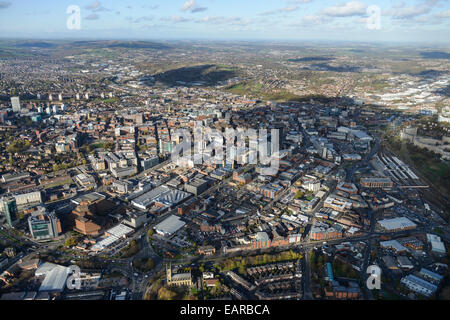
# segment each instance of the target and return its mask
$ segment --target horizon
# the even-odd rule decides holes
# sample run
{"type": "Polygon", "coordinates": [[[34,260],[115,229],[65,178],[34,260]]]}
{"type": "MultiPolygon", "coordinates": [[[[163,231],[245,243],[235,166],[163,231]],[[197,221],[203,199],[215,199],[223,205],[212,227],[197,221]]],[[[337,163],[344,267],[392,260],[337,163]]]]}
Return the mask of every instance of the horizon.
{"type": "Polygon", "coordinates": [[[323,47],[353,45],[358,46],[377,47],[404,47],[413,46],[417,48],[450,48],[450,43],[427,41],[386,41],[340,40],[324,40],[302,39],[295,40],[269,39],[226,39],[204,38],[174,38],[170,39],[164,38],[109,38],[93,37],[89,38],[85,37],[81,38],[47,38],[13,37],[9,38],[0,36],[0,42],[30,42],[34,41],[49,42],[135,42],[158,43],[219,43],[217,44],[229,43],[242,44],[246,43],[256,45],[260,44],[275,45],[304,45],[308,44],[323,45],[323,47]]]}
{"type": "Polygon", "coordinates": [[[315,41],[387,43],[413,43],[450,44],[450,2],[441,0],[419,0],[406,2],[394,0],[293,0],[277,1],[273,0],[261,1],[249,0],[244,2],[235,0],[226,1],[210,0],[171,0],[166,2],[135,0],[124,3],[109,0],[97,1],[90,0],[74,1],[61,1],[49,0],[37,2],[26,0],[0,1],[0,23],[1,39],[37,39],[60,40],[97,39],[95,40],[152,41],[170,40],[179,41],[275,41],[294,42],[315,41]],[[68,28],[71,22],[73,28],[68,28]]]}

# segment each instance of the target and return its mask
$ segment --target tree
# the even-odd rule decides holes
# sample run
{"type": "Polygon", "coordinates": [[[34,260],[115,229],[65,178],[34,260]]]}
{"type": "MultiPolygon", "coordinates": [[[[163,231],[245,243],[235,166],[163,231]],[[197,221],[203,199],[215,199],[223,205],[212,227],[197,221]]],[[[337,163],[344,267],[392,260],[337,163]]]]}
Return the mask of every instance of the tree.
{"type": "Polygon", "coordinates": [[[65,246],[67,247],[71,247],[75,245],[76,245],[77,241],[77,239],[73,237],[66,239],[65,242],[65,246]]]}
{"type": "Polygon", "coordinates": [[[177,294],[177,293],[168,289],[164,287],[163,287],[158,290],[158,300],[173,300],[176,298],[177,294]]]}
{"type": "Polygon", "coordinates": [[[25,140],[14,140],[6,149],[7,152],[10,153],[17,153],[25,151],[30,148],[31,144],[29,141],[25,140]]]}

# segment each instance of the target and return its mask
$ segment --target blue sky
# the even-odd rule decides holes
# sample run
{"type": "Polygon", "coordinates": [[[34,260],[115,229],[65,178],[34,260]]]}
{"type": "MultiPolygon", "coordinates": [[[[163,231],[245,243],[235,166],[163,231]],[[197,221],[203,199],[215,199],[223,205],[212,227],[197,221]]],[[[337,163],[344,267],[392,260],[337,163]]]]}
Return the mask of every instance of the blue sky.
{"type": "Polygon", "coordinates": [[[198,0],[130,0],[126,1],[110,0],[0,0],[0,38],[33,38],[50,39],[54,38],[139,39],[169,39],[266,40],[331,40],[348,41],[431,42],[450,43],[450,0],[444,0],[198,0]],[[81,11],[81,30],[68,30],[66,24],[69,15],[65,12],[70,5],[77,5],[81,11]],[[368,28],[368,8],[372,6],[380,12],[380,29],[368,28]]]}

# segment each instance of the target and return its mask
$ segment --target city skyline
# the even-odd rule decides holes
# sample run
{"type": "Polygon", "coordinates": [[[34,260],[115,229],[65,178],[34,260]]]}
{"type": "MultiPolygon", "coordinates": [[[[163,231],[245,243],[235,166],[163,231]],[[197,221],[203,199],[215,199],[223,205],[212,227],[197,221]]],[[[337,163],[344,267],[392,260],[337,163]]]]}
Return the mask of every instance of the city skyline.
{"type": "Polygon", "coordinates": [[[313,0],[257,1],[250,0],[246,2],[210,0],[173,0],[162,3],[157,1],[130,1],[123,3],[105,0],[101,1],[51,1],[35,2],[24,0],[10,1],[0,1],[0,27],[2,38],[79,39],[135,39],[150,40],[154,39],[181,40],[185,39],[212,40],[283,40],[287,41],[320,40],[379,42],[429,42],[449,44],[447,33],[450,29],[450,3],[440,0],[422,0],[405,2],[388,0],[378,1],[313,0]],[[77,6],[80,10],[80,29],[69,30],[66,25],[71,13],[67,11],[70,6],[77,6]]]}

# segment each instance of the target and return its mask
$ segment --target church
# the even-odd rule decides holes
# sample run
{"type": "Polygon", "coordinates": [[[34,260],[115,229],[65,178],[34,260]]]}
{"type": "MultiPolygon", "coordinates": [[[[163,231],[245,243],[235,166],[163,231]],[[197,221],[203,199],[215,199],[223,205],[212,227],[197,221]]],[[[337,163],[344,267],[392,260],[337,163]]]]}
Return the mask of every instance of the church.
{"type": "Polygon", "coordinates": [[[186,286],[191,287],[193,284],[191,271],[190,271],[186,273],[182,273],[172,274],[172,269],[171,264],[167,264],[166,267],[166,282],[168,286],[174,285],[175,286],[186,286]]]}

